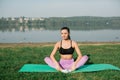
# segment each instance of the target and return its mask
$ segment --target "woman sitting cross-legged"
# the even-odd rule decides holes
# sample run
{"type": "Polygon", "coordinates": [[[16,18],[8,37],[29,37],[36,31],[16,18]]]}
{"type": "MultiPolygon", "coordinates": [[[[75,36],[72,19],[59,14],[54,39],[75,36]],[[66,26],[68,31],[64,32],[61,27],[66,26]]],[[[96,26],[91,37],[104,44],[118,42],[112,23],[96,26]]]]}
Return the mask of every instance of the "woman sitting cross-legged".
{"type": "Polygon", "coordinates": [[[65,27],[61,28],[61,34],[62,40],[57,42],[54,47],[53,51],[51,52],[50,57],[45,57],[44,61],[51,67],[56,69],[56,70],[60,71],[64,73],[67,73],[75,70],[83,65],[87,62],[88,58],[88,56],[86,55],[82,56],[82,55],[77,43],[74,41],[70,39],[70,31],[68,27],[65,27]],[[59,62],[54,58],[56,57],[54,57],[56,53],[59,49],[60,56],[60,60],[59,62]],[[75,61],[73,58],[74,49],[75,50],[77,54],[77,58],[75,61]]]}

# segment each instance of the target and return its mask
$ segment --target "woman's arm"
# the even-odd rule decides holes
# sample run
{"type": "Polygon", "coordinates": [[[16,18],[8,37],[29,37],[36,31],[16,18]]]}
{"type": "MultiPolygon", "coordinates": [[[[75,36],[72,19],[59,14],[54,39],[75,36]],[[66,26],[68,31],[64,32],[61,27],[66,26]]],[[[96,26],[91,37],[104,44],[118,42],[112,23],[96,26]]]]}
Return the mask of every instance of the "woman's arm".
{"type": "Polygon", "coordinates": [[[82,57],[82,55],[77,43],[75,42],[74,41],[74,45],[76,52],[78,56],[75,62],[74,63],[75,65],[79,62],[82,57]]]}
{"type": "Polygon", "coordinates": [[[54,64],[55,62],[56,68],[57,70],[61,71],[62,69],[57,61],[54,56],[56,53],[59,47],[59,42],[57,42],[54,47],[53,51],[51,52],[50,57],[53,62],[54,64]]]}
{"type": "Polygon", "coordinates": [[[73,41],[74,46],[73,44],[73,46],[75,49],[78,56],[76,60],[72,66],[71,69],[71,71],[74,71],[76,68],[77,64],[80,60],[82,57],[81,51],[80,50],[76,42],[73,41]]]}
{"type": "Polygon", "coordinates": [[[50,55],[50,57],[55,64],[59,64],[58,63],[56,60],[54,56],[56,53],[58,49],[58,43],[56,43],[53,50],[50,55]]]}
{"type": "Polygon", "coordinates": [[[71,71],[74,71],[76,68],[77,64],[80,60],[82,57],[82,55],[77,43],[74,41],[73,42],[73,47],[75,48],[77,55],[78,55],[76,60],[72,66],[71,69],[71,71]]]}

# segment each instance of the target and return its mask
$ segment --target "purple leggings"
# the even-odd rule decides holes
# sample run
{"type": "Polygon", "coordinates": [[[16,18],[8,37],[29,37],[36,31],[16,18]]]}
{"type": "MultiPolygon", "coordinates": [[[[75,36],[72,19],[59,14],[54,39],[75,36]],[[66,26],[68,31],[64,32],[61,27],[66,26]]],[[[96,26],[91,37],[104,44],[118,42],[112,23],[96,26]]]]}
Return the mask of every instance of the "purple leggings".
{"type": "MultiPolygon", "coordinates": [[[[70,69],[71,68],[74,61],[74,59],[66,60],[60,59],[59,64],[61,67],[61,68],[66,69],[70,69]]],[[[86,55],[84,56],[83,56],[77,64],[76,68],[78,68],[85,64],[87,62],[88,58],[88,56],[86,55]]],[[[49,66],[56,69],[56,66],[55,65],[50,58],[51,57],[46,57],[44,60],[49,66]]]]}

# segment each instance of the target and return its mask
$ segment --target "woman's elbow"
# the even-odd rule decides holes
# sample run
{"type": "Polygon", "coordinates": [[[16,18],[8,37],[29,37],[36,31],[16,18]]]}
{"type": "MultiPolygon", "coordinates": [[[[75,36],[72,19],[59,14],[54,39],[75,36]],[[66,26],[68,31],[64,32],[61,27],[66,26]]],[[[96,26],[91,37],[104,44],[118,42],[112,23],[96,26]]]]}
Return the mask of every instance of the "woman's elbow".
{"type": "Polygon", "coordinates": [[[81,58],[82,58],[82,54],[79,54],[78,57],[81,58]]]}
{"type": "Polygon", "coordinates": [[[53,58],[54,56],[55,55],[50,55],[50,58],[53,58]]]}

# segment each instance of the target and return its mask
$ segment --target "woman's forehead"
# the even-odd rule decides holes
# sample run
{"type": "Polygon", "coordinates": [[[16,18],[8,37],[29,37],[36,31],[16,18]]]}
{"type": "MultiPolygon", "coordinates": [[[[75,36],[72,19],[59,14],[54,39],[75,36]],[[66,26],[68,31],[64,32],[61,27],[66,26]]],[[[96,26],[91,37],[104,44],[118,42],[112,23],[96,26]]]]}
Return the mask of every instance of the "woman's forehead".
{"type": "Polygon", "coordinates": [[[61,32],[66,33],[67,31],[67,33],[69,32],[65,29],[61,30],[61,32]]]}

